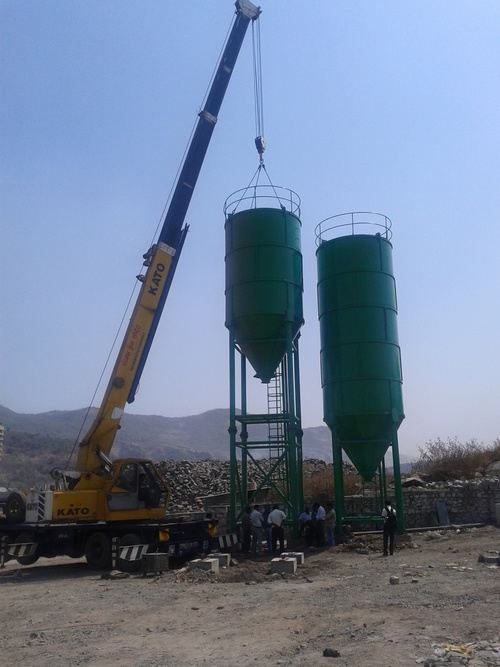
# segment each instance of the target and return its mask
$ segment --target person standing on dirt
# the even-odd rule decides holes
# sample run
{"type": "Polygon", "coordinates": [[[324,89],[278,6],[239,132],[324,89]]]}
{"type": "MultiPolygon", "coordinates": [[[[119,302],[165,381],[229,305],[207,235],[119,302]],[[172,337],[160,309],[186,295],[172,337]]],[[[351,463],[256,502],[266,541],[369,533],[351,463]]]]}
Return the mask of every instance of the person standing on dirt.
{"type": "Polygon", "coordinates": [[[324,507],[318,502],[313,503],[312,517],[312,521],[314,533],[315,546],[319,547],[323,547],[325,544],[325,521],[326,513],[324,507]]]}
{"type": "Polygon", "coordinates": [[[272,527],[272,551],[276,553],[278,541],[280,545],[280,551],[284,551],[285,547],[284,542],[284,528],[283,523],[286,519],[286,515],[279,507],[279,505],[275,504],[269,516],[269,522],[272,527]]]}
{"type": "Polygon", "coordinates": [[[312,515],[309,506],[306,506],[303,511],[299,517],[299,535],[304,535],[306,547],[311,547],[314,541],[312,521],[312,515]]]}
{"type": "Polygon", "coordinates": [[[253,555],[262,555],[262,539],[263,517],[259,509],[259,505],[256,504],[253,510],[250,515],[250,520],[252,539],[251,551],[253,555]]]}
{"type": "Polygon", "coordinates": [[[251,542],[251,532],[250,515],[251,511],[252,511],[250,507],[246,507],[245,511],[241,517],[242,537],[242,545],[241,549],[242,553],[248,554],[250,550],[251,542]]]}
{"type": "Polygon", "coordinates": [[[265,539],[268,553],[272,552],[272,527],[269,521],[269,515],[271,511],[271,506],[266,503],[263,514],[263,539],[265,539]]]}
{"type": "Polygon", "coordinates": [[[389,499],[387,499],[381,514],[384,520],[383,535],[383,556],[393,555],[396,529],[397,525],[396,512],[389,499]]]}
{"type": "Polygon", "coordinates": [[[214,519],[213,517],[213,513],[211,512],[207,512],[205,518],[207,522],[207,528],[210,539],[212,542],[212,538],[216,538],[217,530],[218,520],[214,519]]]}
{"type": "Polygon", "coordinates": [[[325,523],[327,544],[330,546],[335,546],[335,535],[336,517],[336,513],[334,509],[333,504],[329,503],[326,507],[325,523]]]}

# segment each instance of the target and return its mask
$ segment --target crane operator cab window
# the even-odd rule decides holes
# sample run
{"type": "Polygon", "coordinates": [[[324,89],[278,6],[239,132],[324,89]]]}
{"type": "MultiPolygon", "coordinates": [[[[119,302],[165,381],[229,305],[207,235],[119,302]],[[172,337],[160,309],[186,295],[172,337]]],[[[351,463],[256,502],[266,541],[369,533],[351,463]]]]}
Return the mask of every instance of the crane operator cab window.
{"type": "Polygon", "coordinates": [[[163,486],[157,478],[157,474],[153,467],[148,463],[139,464],[138,498],[140,503],[144,503],[143,507],[152,508],[163,506],[166,504],[166,497],[163,492],[163,486]]]}
{"type": "Polygon", "coordinates": [[[122,510],[146,508],[161,507],[162,488],[156,479],[154,468],[146,463],[127,462],[122,464],[114,483],[108,496],[108,504],[109,510],[122,510]]]}

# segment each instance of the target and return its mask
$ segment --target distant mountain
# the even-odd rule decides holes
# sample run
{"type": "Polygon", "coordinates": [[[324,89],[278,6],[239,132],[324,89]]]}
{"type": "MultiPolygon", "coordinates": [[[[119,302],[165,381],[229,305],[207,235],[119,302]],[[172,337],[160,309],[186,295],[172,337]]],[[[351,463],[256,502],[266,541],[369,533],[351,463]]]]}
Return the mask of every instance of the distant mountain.
{"type": "MultiPolygon", "coordinates": [[[[113,457],[144,457],[157,462],[165,460],[229,460],[229,409],[216,409],[197,415],[177,418],[124,414],[113,448],[113,457]]],[[[0,405],[0,422],[5,428],[5,438],[3,458],[0,462],[0,483],[23,480],[25,484],[41,481],[28,479],[36,469],[45,480],[51,468],[57,466],[66,466],[74,445],[86,433],[97,413],[97,409],[68,411],[53,411],[37,414],[20,414],[0,405]]],[[[325,426],[304,428],[303,441],[303,458],[332,462],[331,438],[329,429],[325,426]]],[[[262,425],[253,427],[252,438],[267,439],[267,428],[262,425]]],[[[407,458],[402,456],[402,468],[407,458]]],[[[392,459],[385,462],[391,466],[392,459]]]]}
{"type": "MultiPolygon", "coordinates": [[[[157,461],[169,459],[178,460],[229,459],[229,409],[215,409],[199,415],[177,418],[124,414],[113,448],[113,457],[124,457],[131,456],[148,458],[157,461]]],[[[97,409],[68,411],[54,411],[36,414],[20,414],[0,405],[0,422],[5,426],[5,439],[3,459],[0,463],[0,482],[11,483],[5,477],[17,479],[25,479],[28,473],[27,468],[32,466],[46,475],[53,466],[66,466],[74,444],[86,433],[97,413],[97,409]],[[15,466],[16,459],[22,462],[23,473],[15,466]]],[[[302,456],[332,462],[330,433],[327,426],[304,429],[302,456]]],[[[255,426],[252,437],[265,439],[267,434],[266,426],[255,426]]]]}

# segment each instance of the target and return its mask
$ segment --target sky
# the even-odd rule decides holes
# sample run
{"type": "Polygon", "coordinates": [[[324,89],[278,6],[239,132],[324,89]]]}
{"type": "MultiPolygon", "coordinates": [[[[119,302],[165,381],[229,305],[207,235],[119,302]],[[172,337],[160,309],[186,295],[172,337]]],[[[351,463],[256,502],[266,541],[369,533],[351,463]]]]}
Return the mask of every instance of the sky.
{"type": "MultiPolygon", "coordinates": [[[[403,367],[404,421],[399,430],[400,453],[411,456],[437,438],[492,444],[500,435],[499,383],[500,373],[500,225],[500,3],[496,0],[438,0],[334,1],[262,0],[260,23],[266,168],[273,184],[293,189],[301,198],[305,322],[299,339],[303,427],[323,424],[316,287],[315,226],[327,217],[351,211],[374,211],[388,216],[393,222],[393,256],[398,298],[398,327],[403,367]]],[[[0,198],[1,232],[0,404],[22,414],[98,406],[111,369],[103,370],[146,252],[152,241],[234,13],[233,1],[131,0],[0,0],[0,198]],[[94,397],[102,372],[105,380],[94,397]]],[[[249,29],[229,86],[186,220],[190,230],[135,402],[126,411],[179,418],[229,406],[229,339],[224,323],[224,200],[249,184],[256,169],[252,35],[249,29]]],[[[265,399],[265,389],[256,379],[250,388],[250,412],[265,399]]]]}

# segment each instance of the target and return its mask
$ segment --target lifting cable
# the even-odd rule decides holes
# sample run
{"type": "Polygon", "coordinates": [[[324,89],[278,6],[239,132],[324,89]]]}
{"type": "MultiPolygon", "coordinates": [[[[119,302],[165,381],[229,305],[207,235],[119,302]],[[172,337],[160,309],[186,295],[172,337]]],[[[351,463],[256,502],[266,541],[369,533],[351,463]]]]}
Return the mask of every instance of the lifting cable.
{"type": "MultiPolygon", "coordinates": [[[[139,283],[135,281],[134,285],[113,342],[109,351],[91,400],[88,406],[74,444],[72,449],[69,455],[66,467],[68,467],[73,456],[76,448],[79,443],[84,427],[89,422],[87,422],[91,409],[104,377],[106,371],[109,365],[125,323],[127,315],[130,311],[134,296],[139,283]]],[[[150,247],[154,244],[164,219],[183,165],[198,122],[198,116],[194,120],[192,129],[174,179],[151,241],[150,247]]],[[[205,92],[200,109],[199,114],[204,107],[226,45],[235,20],[233,17],[228,28],[225,39],[205,92]]],[[[258,38],[260,49],[260,34],[258,38]]],[[[142,271],[142,266],[139,272],[139,275],[142,271]]],[[[260,54],[258,58],[260,64],[260,54]]],[[[261,91],[261,82],[259,87],[261,91]]],[[[259,96],[261,99],[261,92],[259,96]]],[[[262,112],[260,114],[262,118],[262,112]]]]}
{"type": "Polygon", "coordinates": [[[260,159],[260,163],[263,164],[263,154],[265,149],[264,130],[263,95],[262,74],[261,46],[260,29],[260,21],[252,21],[252,28],[253,67],[254,77],[254,93],[255,115],[255,130],[256,134],[255,143],[260,159]]]}
{"type": "Polygon", "coordinates": [[[268,182],[268,185],[272,190],[282,209],[286,209],[277,191],[270,178],[264,163],[263,154],[265,150],[264,127],[263,90],[260,26],[260,21],[252,21],[252,28],[253,69],[254,79],[255,133],[256,131],[255,145],[259,154],[259,165],[246,188],[241,190],[241,196],[234,203],[233,213],[235,212],[242,201],[252,199],[252,207],[256,207],[257,193],[257,189],[262,172],[264,172],[268,182]],[[253,188],[253,193],[248,194],[253,188]]]}
{"type": "Polygon", "coordinates": [[[101,374],[97,383],[91,400],[87,408],[84,416],[82,422],[66,464],[66,468],[68,469],[76,448],[79,445],[84,426],[87,425],[87,431],[90,427],[87,421],[91,411],[95,399],[104,377],[106,371],[110,363],[112,355],[117,345],[121,333],[125,324],[127,314],[131,308],[132,300],[137,288],[137,281],[136,281],[130,295],[129,300],[125,309],[119,326],[116,332],[115,337],[110,349],[105,363],[102,369],[101,374]]]}

